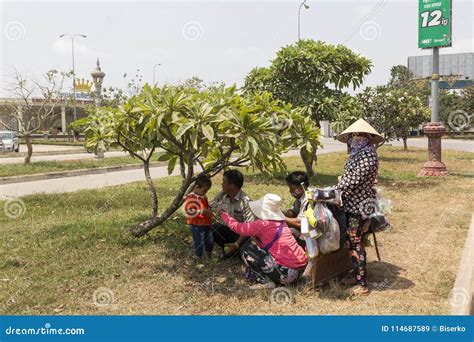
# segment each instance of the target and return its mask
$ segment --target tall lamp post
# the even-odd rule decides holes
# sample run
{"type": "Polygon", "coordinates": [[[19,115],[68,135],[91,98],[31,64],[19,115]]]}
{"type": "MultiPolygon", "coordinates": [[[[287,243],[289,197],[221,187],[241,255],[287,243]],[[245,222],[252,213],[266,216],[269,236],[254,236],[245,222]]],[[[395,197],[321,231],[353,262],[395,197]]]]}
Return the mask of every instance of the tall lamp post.
{"type": "Polygon", "coordinates": [[[154,65],[153,70],[153,87],[155,84],[155,76],[156,68],[157,66],[161,66],[161,63],[158,63],[154,65]]]}
{"type": "Polygon", "coordinates": [[[99,59],[97,59],[96,69],[91,72],[92,79],[93,77],[93,82],[95,86],[95,106],[98,107],[102,105],[102,88],[103,80],[105,76],[105,73],[101,70],[100,65],[99,59]]]}
{"type": "Polygon", "coordinates": [[[75,37],[78,37],[87,38],[87,36],[82,34],[71,34],[65,33],[67,34],[62,34],[58,37],[62,38],[64,37],[68,37],[71,39],[72,53],[72,61],[73,81],[73,92],[74,96],[73,107],[73,113],[74,121],[78,120],[77,119],[76,108],[76,97],[75,76],[75,69],[74,48],[74,41],[75,37]]]}
{"type": "MultiPolygon", "coordinates": [[[[99,60],[97,57],[97,64],[95,70],[92,71],[91,75],[93,79],[93,82],[95,86],[95,106],[99,108],[102,104],[102,88],[103,80],[105,76],[105,73],[101,70],[99,60]]],[[[101,159],[104,158],[105,146],[105,145],[102,139],[98,144],[97,148],[96,153],[97,158],[101,159]]]]}
{"type": "Polygon", "coordinates": [[[309,7],[306,3],[307,0],[302,0],[304,1],[300,4],[298,12],[298,42],[301,38],[300,37],[300,31],[301,31],[300,26],[301,18],[300,20],[301,14],[301,10],[304,5],[305,9],[309,9],[309,7]]]}

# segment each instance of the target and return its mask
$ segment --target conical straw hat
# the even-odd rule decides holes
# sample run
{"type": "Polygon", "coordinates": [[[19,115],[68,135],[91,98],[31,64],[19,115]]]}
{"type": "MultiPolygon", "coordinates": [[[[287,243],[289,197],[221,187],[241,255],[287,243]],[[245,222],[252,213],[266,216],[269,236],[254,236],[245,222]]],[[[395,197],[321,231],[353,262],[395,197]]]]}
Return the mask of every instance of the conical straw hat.
{"type": "Polygon", "coordinates": [[[337,136],[337,140],[342,141],[340,142],[346,143],[351,133],[364,133],[371,134],[373,138],[372,143],[377,144],[383,141],[384,139],[371,125],[361,118],[355,122],[351,125],[345,130],[337,136]]]}

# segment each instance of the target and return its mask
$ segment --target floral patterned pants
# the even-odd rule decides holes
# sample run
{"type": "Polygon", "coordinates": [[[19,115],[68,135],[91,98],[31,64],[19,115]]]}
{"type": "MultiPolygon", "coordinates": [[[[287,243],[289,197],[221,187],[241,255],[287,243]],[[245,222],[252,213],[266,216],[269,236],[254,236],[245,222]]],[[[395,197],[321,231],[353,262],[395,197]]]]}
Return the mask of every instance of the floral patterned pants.
{"type": "Polygon", "coordinates": [[[357,284],[361,286],[365,287],[367,286],[366,275],[366,254],[364,246],[362,242],[362,237],[364,225],[367,221],[363,219],[359,216],[348,215],[348,222],[347,241],[348,245],[351,255],[351,259],[354,272],[355,279],[357,284]]]}
{"type": "Polygon", "coordinates": [[[272,281],[277,284],[287,285],[293,283],[299,278],[300,270],[278,265],[272,255],[267,251],[259,247],[252,243],[248,243],[242,253],[242,259],[246,268],[245,277],[251,281],[256,281],[260,283],[265,283],[269,281],[272,281]]]}

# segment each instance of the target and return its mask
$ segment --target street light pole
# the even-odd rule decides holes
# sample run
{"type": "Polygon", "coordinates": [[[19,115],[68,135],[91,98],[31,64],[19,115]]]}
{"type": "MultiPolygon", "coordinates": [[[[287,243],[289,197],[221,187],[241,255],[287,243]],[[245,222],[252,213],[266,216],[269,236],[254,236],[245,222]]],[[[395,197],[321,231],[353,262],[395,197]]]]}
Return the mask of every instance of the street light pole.
{"type": "Polygon", "coordinates": [[[300,18],[301,14],[301,10],[304,5],[305,9],[309,9],[309,7],[306,3],[307,0],[302,0],[304,1],[300,4],[298,12],[298,42],[301,38],[300,37],[300,23],[301,19],[300,18]]]}
{"type": "Polygon", "coordinates": [[[74,40],[76,36],[81,36],[79,37],[87,38],[87,36],[82,34],[72,34],[74,35],[68,34],[63,34],[58,37],[62,38],[67,36],[71,39],[72,55],[72,62],[73,82],[73,97],[74,95],[73,104],[73,113],[74,121],[78,120],[77,119],[76,106],[76,98],[75,77],[75,68],[74,47],[74,40]]]}
{"type": "Polygon", "coordinates": [[[158,63],[154,65],[153,70],[153,86],[155,86],[155,74],[156,68],[157,66],[161,66],[161,63],[158,63]]]}

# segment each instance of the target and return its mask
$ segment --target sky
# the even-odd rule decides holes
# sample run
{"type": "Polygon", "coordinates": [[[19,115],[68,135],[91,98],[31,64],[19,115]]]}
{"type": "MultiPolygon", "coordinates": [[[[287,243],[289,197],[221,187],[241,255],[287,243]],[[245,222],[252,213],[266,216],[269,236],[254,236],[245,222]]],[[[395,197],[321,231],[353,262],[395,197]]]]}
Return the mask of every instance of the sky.
{"type": "MultiPolygon", "coordinates": [[[[298,29],[298,9],[301,1],[76,1],[0,1],[0,25],[2,29],[0,43],[0,97],[6,97],[5,89],[14,70],[37,79],[49,69],[67,71],[72,69],[71,39],[58,37],[62,33],[83,34],[88,38],[75,37],[75,67],[77,77],[89,79],[98,57],[105,74],[104,85],[125,88],[139,68],[144,82],[153,82],[153,67],[157,63],[155,77],[158,84],[179,82],[196,75],[208,83],[215,82],[242,85],[246,74],[255,66],[267,66],[280,48],[296,41],[298,29]]],[[[319,40],[332,44],[343,44],[373,61],[372,71],[361,87],[387,83],[392,65],[407,64],[407,56],[431,54],[431,50],[422,50],[417,47],[418,0],[381,0],[371,1],[307,0],[309,9],[301,8],[301,38],[319,40]]],[[[453,0],[453,47],[440,49],[442,54],[474,51],[473,31],[474,13],[473,1],[453,0]]]]}

